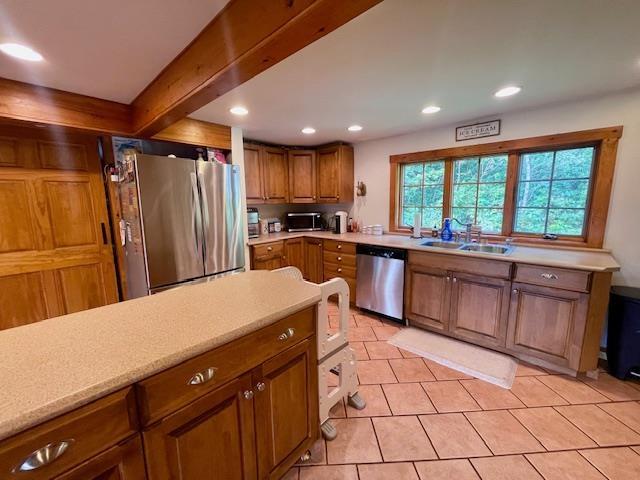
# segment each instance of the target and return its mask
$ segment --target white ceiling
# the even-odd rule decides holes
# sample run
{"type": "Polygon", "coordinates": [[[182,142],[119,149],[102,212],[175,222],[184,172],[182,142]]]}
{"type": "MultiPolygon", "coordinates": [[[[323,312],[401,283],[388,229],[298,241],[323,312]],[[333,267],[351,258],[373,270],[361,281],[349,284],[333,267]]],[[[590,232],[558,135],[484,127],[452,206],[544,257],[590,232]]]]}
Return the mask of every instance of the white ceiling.
{"type": "Polygon", "coordinates": [[[386,0],[381,4],[191,115],[202,120],[242,126],[248,138],[287,144],[316,144],[340,139],[354,142],[414,131],[525,108],[628,88],[640,85],[640,0],[386,0]],[[508,84],[523,85],[523,91],[515,97],[497,99],[492,96],[498,88],[508,84]],[[250,114],[240,119],[229,114],[228,109],[235,104],[247,105],[250,114]],[[441,106],[442,112],[430,116],[419,113],[429,103],[441,106]],[[357,133],[346,132],[346,127],[354,123],[362,124],[364,131],[357,133]],[[299,132],[305,126],[315,126],[317,133],[308,137],[299,132]]]}
{"type": "Polygon", "coordinates": [[[229,0],[1,0],[0,5],[0,43],[10,42],[26,44],[39,52],[46,58],[42,63],[25,62],[0,54],[0,77],[8,78],[111,100],[128,103],[209,23],[229,0]]]}

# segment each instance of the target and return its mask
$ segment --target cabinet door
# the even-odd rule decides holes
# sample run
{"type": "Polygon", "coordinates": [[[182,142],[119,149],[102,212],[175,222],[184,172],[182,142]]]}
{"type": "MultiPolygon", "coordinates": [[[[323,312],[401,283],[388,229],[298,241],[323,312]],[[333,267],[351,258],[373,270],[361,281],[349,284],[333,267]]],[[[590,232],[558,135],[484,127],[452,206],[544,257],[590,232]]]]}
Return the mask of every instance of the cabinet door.
{"type": "Polygon", "coordinates": [[[507,339],[507,347],[512,350],[533,356],[574,370],[578,369],[588,309],[588,294],[545,287],[541,287],[518,283],[514,283],[511,298],[507,339]]]}
{"type": "Polygon", "coordinates": [[[509,305],[510,281],[460,273],[452,273],[452,280],[449,330],[458,337],[489,346],[505,346],[509,305]]]}
{"type": "Polygon", "coordinates": [[[285,150],[279,148],[269,147],[263,147],[264,186],[265,203],[271,203],[278,204],[287,203],[289,199],[288,189],[288,168],[287,155],[285,150]]]}
{"type": "Polygon", "coordinates": [[[253,400],[245,397],[244,392],[251,392],[251,375],[247,374],[204,396],[165,418],[157,425],[144,433],[145,455],[147,462],[148,478],[152,480],[179,479],[191,479],[212,480],[216,479],[241,480],[256,478],[256,463],[253,400]]]}
{"type": "Polygon", "coordinates": [[[247,204],[263,204],[265,201],[264,186],[264,178],[263,165],[261,157],[261,147],[257,145],[246,144],[244,147],[244,164],[246,191],[247,204]]]}
{"type": "Polygon", "coordinates": [[[255,270],[272,270],[284,267],[283,257],[276,257],[262,260],[254,260],[252,267],[255,270]]]}
{"type": "Polygon", "coordinates": [[[409,264],[406,276],[407,287],[407,294],[405,298],[405,316],[414,323],[440,330],[447,330],[449,318],[450,276],[446,270],[430,269],[409,264]]]}
{"type": "Polygon", "coordinates": [[[136,436],[122,444],[113,447],[67,472],[54,478],[57,480],[139,480],[145,478],[145,470],[144,461],[141,443],[139,435],[136,436]]]}
{"type": "Polygon", "coordinates": [[[306,276],[305,271],[304,242],[302,238],[285,240],[284,245],[284,252],[283,263],[287,266],[293,266],[299,269],[305,278],[306,276]]]}
{"type": "Polygon", "coordinates": [[[305,255],[306,279],[315,283],[322,283],[323,279],[323,258],[322,241],[315,239],[305,239],[305,255]]]}
{"type": "Polygon", "coordinates": [[[289,185],[290,203],[316,203],[316,190],[317,186],[316,169],[316,152],[313,150],[292,150],[288,152],[289,174],[289,185]]]}
{"type": "Polygon", "coordinates": [[[317,159],[318,167],[318,179],[317,194],[319,202],[332,203],[336,203],[340,201],[339,195],[340,191],[340,166],[339,149],[336,147],[319,150],[317,159]]]}
{"type": "Polygon", "coordinates": [[[258,455],[258,466],[259,478],[279,479],[312,444],[317,439],[319,428],[317,370],[315,366],[317,361],[315,343],[312,338],[303,341],[261,365],[254,372],[256,435],[258,455]]]}

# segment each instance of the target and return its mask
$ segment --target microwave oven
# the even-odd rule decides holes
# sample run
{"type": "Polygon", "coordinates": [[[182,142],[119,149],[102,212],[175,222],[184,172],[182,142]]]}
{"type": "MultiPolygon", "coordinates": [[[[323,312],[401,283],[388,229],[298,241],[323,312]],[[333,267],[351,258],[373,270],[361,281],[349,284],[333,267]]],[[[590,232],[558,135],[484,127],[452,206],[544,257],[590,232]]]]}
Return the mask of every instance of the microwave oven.
{"type": "Polygon", "coordinates": [[[293,213],[291,212],[286,214],[285,221],[287,231],[292,232],[315,231],[322,230],[322,221],[321,214],[316,212],[306,213],[293,213]]]}

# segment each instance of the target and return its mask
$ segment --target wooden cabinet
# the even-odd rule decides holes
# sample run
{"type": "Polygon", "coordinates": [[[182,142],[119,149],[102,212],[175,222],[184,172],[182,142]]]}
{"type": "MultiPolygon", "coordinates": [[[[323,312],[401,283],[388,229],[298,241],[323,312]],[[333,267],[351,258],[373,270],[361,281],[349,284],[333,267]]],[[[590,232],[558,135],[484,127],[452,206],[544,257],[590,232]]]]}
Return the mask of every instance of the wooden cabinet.
{"type": "Polygon", "coordinates": [[[283,240],[264,244],[256,245],[251,247],[251,268],[257,270],[272,270],[282,268],[285,264],[284,256],[285,256],[283,240]]]}
{"type": "Polygon", "coordinates": [[[291,150],[288,152],[289,180],[289,203],[316,203],[317,175],[316,154],[316,150],[291,150]]]}
{"type": "Polygon", "coordinates": [[[262,147],[258,145],[244,143],[244,161],[245,183],[246,196],[247,204],[263,204],[265,200],[264,187],[264,176],[261,149],[262,151],[262,147]]]}
{"type": "Polygon", "coordinates": [[[304,240],[301,236],[300,238],[289,239],[284,241],[284,253],[283,260],[284,266],[292,266],[297,268],[302,272],[303,276],[307,279],[305,261],[305,253],[304,251],[305,247],[304,240]]]}
{"type": "Polygon", "coordinates": [[[317,382],[315,343],[306,340],[264,363],[254,371],[256,427],[259,478],[280,479],[304,451],[301,446],[310,444],[318,435],[318,400],[310,386],[317,382]]]}
{"type": "Polygon", "coordinates": [[[306,279],[314,283],[322,283],[323,279],[323,249],[321,240],[309,238],[305,238],[305,261],[306,279]]]}
{"type": "Polygon", "coordinates": [[[287,153],[284,149],[250,144],[244,144],[244,163],[247,204],[270,204],[287,203],[289,198],[288,169],[287,153]]]}
{"type": "Polygon", "coordinates": [[[324,203],[340,203],[353,202],[354,198],[354,163],[353,148],[346,145],[334,145],[325,147],[319,149],[317,158],[318,168],[317,194],[319,202],[324,203]]]}
{"type": "Polygon", "coordinates": [[[589,296],[587,294],[565,290],[517,283],[513,283],[513,290],[511,301],[507,347],[511,350],[545,360],[578,371],[587,317],[589,296]]]}
{"type": "Polygon", "coordinates": [[[405,315],[413,324],[425,326],[442,331],[448,330],[449,314],[449,275],[446,271],[408,264],[406,276],[405,315]]]}
{"type": "Polygon", "coordinates": [[[356,297],[357,276],[356,255],[356,243],[328,240],[323,240],[323,276],[325,281],[338,277],[344,279],[347,283],[349,287],[350,303],[355,305],[356,297]]]}

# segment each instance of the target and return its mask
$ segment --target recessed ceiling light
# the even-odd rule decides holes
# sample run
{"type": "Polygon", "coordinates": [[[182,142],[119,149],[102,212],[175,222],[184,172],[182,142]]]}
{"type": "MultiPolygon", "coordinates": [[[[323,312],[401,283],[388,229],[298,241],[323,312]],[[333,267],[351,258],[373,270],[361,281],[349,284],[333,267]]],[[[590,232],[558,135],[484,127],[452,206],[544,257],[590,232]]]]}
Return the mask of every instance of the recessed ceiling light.
{"type": "Polygon", "coordinates": [[[507,86],[497,91],[494,95],[497,97],[506,97],[514,95],[520,92],[521,91],[521,87],[515,86],[507,86]]]}
{"type": "Polygon", "coordinates": [[[355,124],[357,125],[352,125],[348,127],[348,131],[355,132],[361,131],[363,128],[362,126],[355,124]]]}
{"type": "Polygon", "coordinates": [[[422,113],[427,114],[431,114],[439,112],[441,109],[440,107],[433,105],[429,106],[428,106],[422,109],[422,113]]]}
{"type": "Polygon", "coordinates": [[[42,61],[43,59],[42,55],[34,50],[26,46],[14,43],[5,43],[0,45],[0,50],[6,54],[19,59],[33,62],[42,61]]]}
{"type": "Polygon", "coordinates": [[[233,115],[243,116],[247,115],[249,113],[248,109],[242,106],[235,106],[229,109],[230,113],[235,114],[233,115]]]}
{"type": "Polygon", "coordinates": [[[316,131],[314,128],[310,127],[306,127],[301,130],[302,132],[302,133],[310,135],[310,134],[314,134],[316,131]]]}

